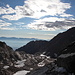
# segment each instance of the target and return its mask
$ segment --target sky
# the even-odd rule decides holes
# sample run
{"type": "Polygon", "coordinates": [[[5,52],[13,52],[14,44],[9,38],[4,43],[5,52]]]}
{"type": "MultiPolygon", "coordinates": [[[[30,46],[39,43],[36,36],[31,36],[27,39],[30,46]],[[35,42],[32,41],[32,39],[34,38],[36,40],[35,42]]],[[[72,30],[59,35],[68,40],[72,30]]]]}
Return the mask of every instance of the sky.
{"type": "Polygon", "coordinates": [[[56,35],[59,33],[60,33],[67,30],[68,29],[72,27],[75,27],[75,0],[0,0],[0,37],[4,36],[5,37],[16,37],[27,38],[31,38],[46,39],[44,40],[48,39],[51,39],[56,35]]]}

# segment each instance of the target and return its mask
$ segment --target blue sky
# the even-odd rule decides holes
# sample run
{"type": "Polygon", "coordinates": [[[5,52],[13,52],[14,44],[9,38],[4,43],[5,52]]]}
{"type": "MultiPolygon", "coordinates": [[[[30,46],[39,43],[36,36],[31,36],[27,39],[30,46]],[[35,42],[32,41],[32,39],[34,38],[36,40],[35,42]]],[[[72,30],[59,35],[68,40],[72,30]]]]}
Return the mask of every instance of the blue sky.
{"type": "Polygon", "coordinates": [[[50,39],[55,36],[55,35],[68,29],[72,27],[75,27],[75,0],[0,0],[0,38],[1,36],[10,37],[14,37],[31,38],[48,39],[50,39]]]}

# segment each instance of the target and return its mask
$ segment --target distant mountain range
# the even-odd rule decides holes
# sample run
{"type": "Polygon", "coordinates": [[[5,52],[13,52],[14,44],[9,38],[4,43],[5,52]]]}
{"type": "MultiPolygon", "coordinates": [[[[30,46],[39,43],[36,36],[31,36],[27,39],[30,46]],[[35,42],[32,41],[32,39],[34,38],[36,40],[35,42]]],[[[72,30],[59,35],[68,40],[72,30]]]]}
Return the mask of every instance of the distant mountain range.
{"type": "Polygon", "coordinates": [[[13,40],[11,39],[20,40],[39,40],[36,38],[23,38],[11,37],[0,37],[0,39],[6,39],[13,40]]]}

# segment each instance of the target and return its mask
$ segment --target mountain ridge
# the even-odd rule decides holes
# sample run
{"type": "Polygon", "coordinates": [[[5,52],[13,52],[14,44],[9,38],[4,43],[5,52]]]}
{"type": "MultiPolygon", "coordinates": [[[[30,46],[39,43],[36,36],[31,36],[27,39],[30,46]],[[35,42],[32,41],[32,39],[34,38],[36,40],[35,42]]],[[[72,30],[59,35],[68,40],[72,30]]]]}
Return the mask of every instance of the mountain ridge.
{"type": "MultiPolygon", "coordinates": [[[[57,34],[54,38],[47,42],[47,43],[37,50],[36,50],[35,54],[37,52],[47,52],[45,53],[51,56],[51,57],[55,57],[55,53],[56,54],[58,55],[60,51],[64,49],[66,47],[71,43],[74,41],[75,41],[75,27],[74,27],[72,28],[71,28],[66,31],[62,33],[57,34]]],[[[34,48],[33,41],[32,44],[33,46],[32,46],[31,45],[31,43],[30,41],[29,45],[30,43],[29,48],[31,46],[31,47],[32,48],[26,50],[26,49],[23,49],[23,46],[22,48],[23,52],[25,50],[25,51],[29,51],[27,50],[31,51],[29,50],[32,49],[31,52],[35,51],[34,50],[33,48],[34,48]]],[[[18,52],[21,48],[18,48],[20,49],[17,49],[18,52]]],[[[25,45],[24,48],[27,47],[27,45],[25,45]]],[[[35,42],[36,44],[36,41],[35,42]]],[[[39,42],[40,42],[40,41],[39,40],[39,42]]],[[[36,47],[36,49],[37,49],[37,48],[36,47]]]]}
{"type": "Polygon", "coordinates": [[[25,45],[20,48],[16,49],[16,51],[25,51],[27,53],[32,54],[36,54],[34,53],[39,52],[39,49],[45,45],[47,45],[45,44],[49,41],[41,40],[37,40],[35,41],[31,41],[25,45]]]}
{"type": "Polygon", "coordinates": [[[27,40],[27,39],[30,40],[40,40],[36,38],[25,38],[13,37],[0,37],[0,39],[16,39],[27,40]]]}

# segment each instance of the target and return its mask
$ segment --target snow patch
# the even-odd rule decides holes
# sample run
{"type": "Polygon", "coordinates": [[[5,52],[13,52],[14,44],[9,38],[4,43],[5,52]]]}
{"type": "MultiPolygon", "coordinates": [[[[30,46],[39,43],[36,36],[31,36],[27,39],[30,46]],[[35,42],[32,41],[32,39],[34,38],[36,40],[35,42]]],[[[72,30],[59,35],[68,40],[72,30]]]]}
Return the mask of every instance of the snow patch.
{"type": "Polygon", "coordinates": [[[51,56],[47,56],[43,54],[40,54],[41,57],[46,57],[48,60],[50,57],[51,56]]]}
{"type": "Polygon", "coordinates": [[[39,56],[45,57],[47,55],[42,54],[39,56]]]}
{"type": "Polygon", "coordinates": [[[5,66],[2,68],[7,69],[9,68],[9,66],[5,66]]]}
{"type": "Polygon", "coordinates": [[[33,70],[33,68],[30,68],[30,70],[33,70]]]}
{"type": "Polygon", "coordinates": [[[21,70],[23,71],[19,71],[12,75],[25,75],[31,71],[21,70]]]}
{"type": "Polygon", "coordinates": [[[15,67],[22,67],[26,65],[24,64],[26,60],[21,60],[23,61],[17,61],[15,67]]]}

